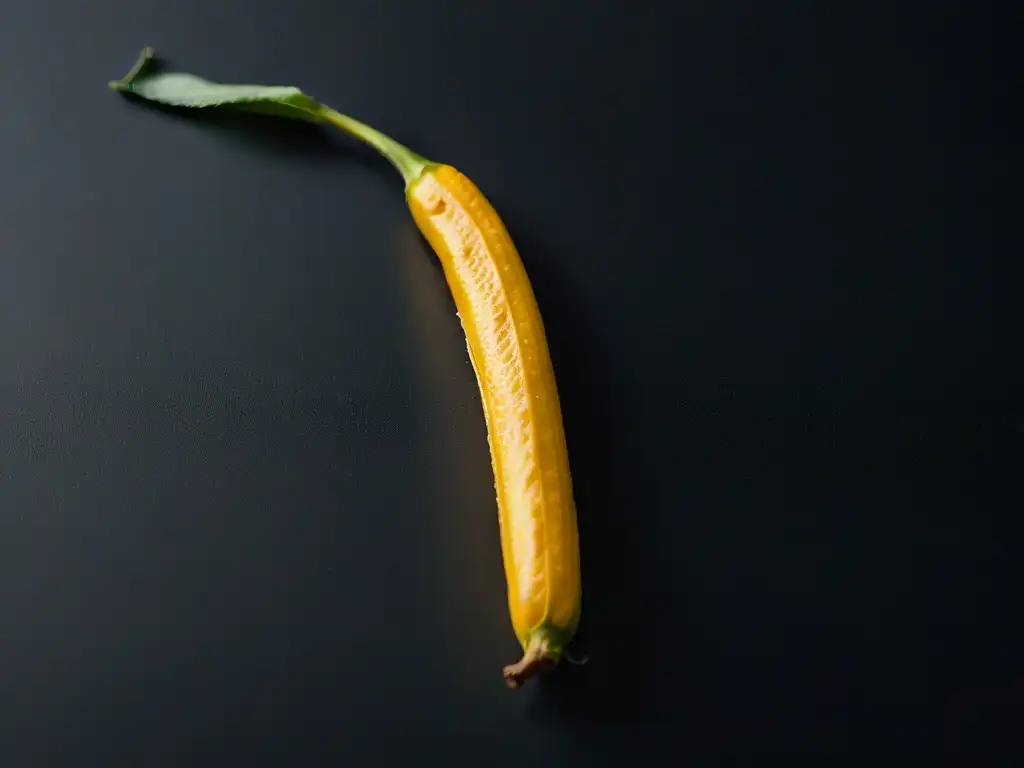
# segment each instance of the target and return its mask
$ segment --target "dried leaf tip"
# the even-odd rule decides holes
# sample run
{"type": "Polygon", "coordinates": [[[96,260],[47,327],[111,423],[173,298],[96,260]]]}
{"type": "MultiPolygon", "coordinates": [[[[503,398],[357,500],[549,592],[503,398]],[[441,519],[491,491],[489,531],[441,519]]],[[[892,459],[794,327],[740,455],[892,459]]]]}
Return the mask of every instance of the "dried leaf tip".
{"type": "Polygon", "coordinates": [[[139,76],[155,57],[155,49],[151,46],[147,46],[142,49],[137,60],[131,69],[119,80],[109,81],[108,85],[111,89],[121,91],[129,91],[135,78],[139,76]]]}

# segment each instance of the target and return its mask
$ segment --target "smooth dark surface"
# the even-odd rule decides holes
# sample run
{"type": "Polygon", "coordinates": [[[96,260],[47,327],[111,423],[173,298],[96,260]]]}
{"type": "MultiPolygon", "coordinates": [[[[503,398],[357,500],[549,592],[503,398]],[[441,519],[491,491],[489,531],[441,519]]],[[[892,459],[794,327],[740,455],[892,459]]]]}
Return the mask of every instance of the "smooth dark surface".
{"type": "Polygon", "coordinates": [[[1004,329],[1017,327],[998,291],[991,170],[1004,151],[993,131],[1004,63],[982,3],[969,15],[941,2],[898,16],[880,4],[758,3],[336,2],[43,0],[9,5],[0,28],[0,766],[406,765],[437,756],[459,765],[629,765],[662,745],[677,765],[761,764],[770,755],[810,755],[865,766],[888,754],[977,756],[996,720],[990,689],[997,663],[994,512],[1021,509],[1021,494],[1004,481],[1021,466],[1024,415],[1004,329]],[[526,260],[547,324],[565,411],[584,551],[585,604],[579,649],[591,662],[511,694],[499,674],[518,651],[507,617],[484,423],[460,328],[440,272],[403,206],[400,181],[388,166],[341,137],[271,120],[199,121],[136,105],[106,90],[149,43],[174,65],[220,81],[294,84],[472,176],[503,215],[526,260]]]}

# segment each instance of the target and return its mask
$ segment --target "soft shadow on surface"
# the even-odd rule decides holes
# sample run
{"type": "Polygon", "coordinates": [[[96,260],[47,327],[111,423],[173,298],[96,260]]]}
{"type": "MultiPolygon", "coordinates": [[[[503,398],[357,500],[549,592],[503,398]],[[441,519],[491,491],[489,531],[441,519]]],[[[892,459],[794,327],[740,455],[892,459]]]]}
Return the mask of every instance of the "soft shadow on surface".
{"type": "MultiPolygon", "coordinates": [[[[652,723],[658,714],[659,660],[667,658],[664,628],[660,628],[657,580],[655,509],[648,509],[642,494],[627,488],[632,481],[620,465],[628,444],[610,414],[623,414],[623,404],[617,401],[610,379],[618,362],[588,336],[589,320],[569,283],[556,273],[555,261],[539,241],[514,222],[505,221],[524,261],[541,310],[555,370],[568,447],[580,533],[583,591],[581,625],[567,655],[587,661],[580,665],[564,660],[552,674],[528,681],[522,689],[509,695],[529,697],[528,713],[539,720],[587,726],[604,723],[652,723]]],[[[429,245],[420,237],[425,252],[432,253],[429,245]]],[[[441,265],[433,258],[432,265],[441,273],[441,265]]]]}
{"type": "Polygon", "coordinates": [[[258,114],[225,107],[195,109],[170,106],[128,95],[117,94],[131,109],[145,109],[170,119],[199,126],[240,146],[298,163],[304,163],[349,165],[354,162],[384,172],[390,170],[387,162],[368,146],[334,127],[276,116],[258,114]]]}
{"type": "MultiPolygon", "coordinates": [[[[655,718],[658,700],[659,660],[666,659],[664,632],[659,630],[656,510],[649,508],[621,464],[630,442],[622,433],[625,416],[612,382],[617,365],[611,350],[602,349],[599,341],[588,338],[589,320],[570,283],[557,273],[555,260],[540,240],[516,222],[506,221],[525,263],[541,308],[556,374],[568,444],[581,539],[583,578],[583,607],[580,629],[568,655],[589,659],[580,667],[565,660],[554,674],[531,682],[515,695],[531,696],[530,713],[540,718],[583,722],[649,722],[655,718]]],[[[386,174],[388,164],[370,148],[330,127],[225,109],[187,110],[122,96],[133,108],[151,110],[172,119],[201,125],[242,145],[300,162],[361,163],[386,174]]]]}
{"type": "Polygon", "coordinates": [[[533,696],[530,713],[548,721],[554,716],[572,721],[646,723],[656,718],[659,662],[664,656],[659,629],[655,519],[656,509],[646,509],[642,495],[630,491],[631,480],[621,463],[630,443],[623,434],[624,404],[617,401],[613,380],[617,365],[612,350],[601,347],[600,339],[587,338],[591,323],[570,284],[556,272],[556,263],[536,237],[510,222],[509,228],[526,265],[539,303],[555,369],[568,445],[580,534],[583,587],[583,604],[580,628],[568,655],[587,658],[580,666],[564,661],[552,675],[528,683],[520,695],[533,696]]]}

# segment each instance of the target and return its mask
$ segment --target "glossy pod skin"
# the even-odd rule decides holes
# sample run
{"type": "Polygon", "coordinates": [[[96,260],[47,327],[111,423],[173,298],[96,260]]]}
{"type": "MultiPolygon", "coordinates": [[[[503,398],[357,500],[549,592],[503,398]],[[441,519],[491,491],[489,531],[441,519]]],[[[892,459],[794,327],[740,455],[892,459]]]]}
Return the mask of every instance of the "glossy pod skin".
{"type": "Polygon", "coordinates": [[[497,212],[469,179],[449,165],[428,165],[420,176],[407,185],[406,200],[420,230],[440,260],[463,327],[483,403],[496,490],[502,551],[512,625],[525,653],[523,660],[504,669],[506,682],[514,689],[530,676],[555,666],[576,630],[581,608],[580,559],[576,516],[567,449],[553,367],[538,307],[521,258],[497,212]]]}
{"type": "Polygon", "coordinates": [[[463,326],[484,409],[497,498],[501,544],[512,625],[525,653],[521,661],[504,669],[507,684],[514,689],[531,676],[555,666],[575,634],[581,611],[580,554],[574,501],[558,394],[540,313],[522,261],[498,214],[476,186],[454,167],[429,161],[377,130],[314,99],[294,87],[220,84],[184,72],[163,72],[154,66],[154,51],[147,47],[127,75],[109,84],[114,90],[168,105],[190,109],[230,108],[331,125],[370,145],[394,166],[405,181],[406,201],[418,227],[441,262],[463,326]]]}

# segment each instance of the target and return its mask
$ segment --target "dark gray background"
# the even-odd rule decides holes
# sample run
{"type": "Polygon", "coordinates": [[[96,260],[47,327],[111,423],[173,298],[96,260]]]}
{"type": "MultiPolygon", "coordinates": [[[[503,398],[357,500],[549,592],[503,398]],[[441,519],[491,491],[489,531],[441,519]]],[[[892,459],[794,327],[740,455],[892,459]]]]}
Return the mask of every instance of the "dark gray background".
{"type": "Polygon", "coordinates": [[[771,755],[813,755],[860,764],[899,749],[976,754],[994,722],[988,686],[1001,655],[985,642],[995,628],[994,510],[1021,508],[1002,482],[1020,463],[1024,415],[1000,335],[1013,318],[998,296],[991,167],[1003,157],[993,134],[1001,60],[984,3],[969,15],[946,2],[896,14],[881,3],[628,2],[42,0],[5,6],[0,27],[0,761],[2,766],[396,765],[436,756],[463,765],[621,765],[663,745],[678,765],[730,765],[771,755]],[[175,65],[219,81],[293,84],[473,177],[501,212],[523,254],[545,317],[564,405],[584,550],[585,607],[579,647],[592,661],[510,694],[499,672],[518,652],[507,615],[483,419],[459,324],[436,261],[416,233],[392,169],[343,137],[270,120],[198,121],[135,105],[107,90],[148,43],[175,65]]]}

